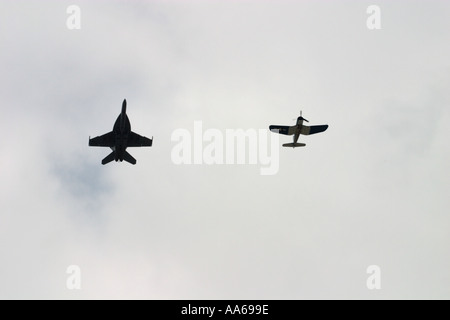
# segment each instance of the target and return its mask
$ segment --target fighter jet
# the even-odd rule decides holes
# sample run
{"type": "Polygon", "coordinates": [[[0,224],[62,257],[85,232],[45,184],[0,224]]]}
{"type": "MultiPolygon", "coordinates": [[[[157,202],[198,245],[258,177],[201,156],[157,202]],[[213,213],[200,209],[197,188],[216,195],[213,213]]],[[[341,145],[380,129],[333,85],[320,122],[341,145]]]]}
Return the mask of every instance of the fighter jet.
{"type": "Polygon", "coordinates": [[[301,143],[297,143],[300,134],[305,135],[309,135],[325,131],[328,127],[328,125],[323,125],[309,126],[303,125],[303,121],[310,122],[302,117],[302,113],[300,110],[300,115],[297,119],[296,125],[292,126],[270,125],[269,127],[270,131],[281,134],[288,135],[294,135],[293,139],[293,143],[287,143],[283,144],[283,147],[292,147],[292,148],[305,146],[307,144],[301,143]]]}
{"type": "Polygon", "coordinates": [[[122,162],[124,160],[132,164],[136,164],[136,159],[131,156],[126,150],[127,147],[151,147],[153,138],[151,139],[137,134],[131,131],[131,127],[130,122],[126,113],[126,99],[124,99],[121,112],[114,124],[113,131],[94,138],[89,138],[89,146],[104,147],[109,147],[113,150],[108,156],[103,159],[101,163],[104,165],[114,160],[122,162]]]}

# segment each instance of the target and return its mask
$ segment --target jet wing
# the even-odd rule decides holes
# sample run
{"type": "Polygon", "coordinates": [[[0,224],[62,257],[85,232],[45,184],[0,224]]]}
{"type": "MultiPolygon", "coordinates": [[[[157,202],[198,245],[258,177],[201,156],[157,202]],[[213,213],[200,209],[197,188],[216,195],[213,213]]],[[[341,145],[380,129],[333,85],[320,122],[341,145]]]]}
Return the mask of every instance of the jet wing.
{"type": "Polygon", "coordinates": [[[111,132],[104,134],[105,135],[94,137],[96,138],[89,139],[89,146],[106,147],[113,147],[115,144],[115,136],[113,132],[111,132]]]}
{"type": "Polygon", "coordinates": [[[133,132],[131,132],[128,138],[127,146],[130,147],[144,147],[148,146],[148,147],[152,146],[152,139],[142,136],[133,132]]]}
{"type": "Polygon", "coordinates": [[[303,125],[301,130],[301,134],[304,135],[309,135],[322,132],[326,130],[328,127],[328,125],[327,125],[307,126],[303,125]]]}
{"type": "Polygon", "coordinates": [[[274,125],[270,125],[269,127],[270,131],[281,134],[287,135],[291,135],[295,134],[295,126],[288,126],[274,125]]]}

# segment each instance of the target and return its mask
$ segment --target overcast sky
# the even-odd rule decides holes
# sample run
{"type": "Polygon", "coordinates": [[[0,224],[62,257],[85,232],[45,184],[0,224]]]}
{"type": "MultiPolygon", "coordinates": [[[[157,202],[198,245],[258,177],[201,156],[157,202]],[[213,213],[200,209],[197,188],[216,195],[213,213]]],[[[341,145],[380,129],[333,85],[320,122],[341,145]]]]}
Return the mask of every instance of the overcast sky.
{"type": "Polygon", "coordinates": [[[450,1],[146,1],[0,1],[0,126],[2,130],[0,168],[0,298],[77,299],[123,298],[156,299],[450,299],[450,147],[450,41],[450,1]],[[202,121],[203,129],[267,129],[270,124],[292,125],[300,110],[311,124],[329,124],[329,130],[320,134],[300,137],[306,148],[281,148],[293,138],[279,135],[279,169],[276,175],[260,175],[260,165],[175,165],[171,158],[173,131],[183,128],[193,133],[195,121],[202,121]],[[110,132],[125,97],[133,131],[154,139],[153,148],[127,149],[137,160],[137,165],[113,162],[103,167],[100,162],[110,150],[88,147],[88,137],[110,132]],[[81,30],[68,30],[66,8],[74,3],[81,9],[81,30]],[[374,4],[381,8],[381,30],[367,29],[367,6],[374,4]],[[81,290],[68,290],[66,268],[76,264],[81,269],[81,290]],[[368,290],[366,269],[373,264],[381,268],[381,290],[368,290]]]}

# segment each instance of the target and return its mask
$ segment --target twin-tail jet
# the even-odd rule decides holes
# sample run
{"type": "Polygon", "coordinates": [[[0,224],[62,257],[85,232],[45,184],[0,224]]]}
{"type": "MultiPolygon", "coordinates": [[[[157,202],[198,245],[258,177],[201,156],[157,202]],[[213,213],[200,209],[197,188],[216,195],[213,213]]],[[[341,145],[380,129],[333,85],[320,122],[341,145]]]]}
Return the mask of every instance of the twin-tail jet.
{"type": "Polygon", "coordinates": [[[125,149],[129,147],[151,147],[153,138],[151,139],[140,135],[132,131],[129,119],[126,113],[126,100],[123,100],[122,109],[113,127],[113,131],[94,138],[89,138],[89,146],[102,147],[108,147],[112,149],[112,152],[100,162],[104,165],[114,160],[122,162],[124,160],[134,165],[137,161],[125,149]]]}
{"type": "Polygon", "coordinates": [[[328,125],[322,125],[308,126],[303,124],[303,121],[310,122],[301,116],[302,114],[300,110],[300,115],[297,119],[296,125],[292,126],[272,125],[269,126],[270,131],[281,134],[288,135],[294,135],[293,139],[293,143],[287,143],[283,144],[283,147],[291,147],[293,148],[298,147],[302,147],[306,145],[305,143],[297,143],[300,134],[305,135],[309,135],[319,133],[325,131],[328,127],[328,125]]]}

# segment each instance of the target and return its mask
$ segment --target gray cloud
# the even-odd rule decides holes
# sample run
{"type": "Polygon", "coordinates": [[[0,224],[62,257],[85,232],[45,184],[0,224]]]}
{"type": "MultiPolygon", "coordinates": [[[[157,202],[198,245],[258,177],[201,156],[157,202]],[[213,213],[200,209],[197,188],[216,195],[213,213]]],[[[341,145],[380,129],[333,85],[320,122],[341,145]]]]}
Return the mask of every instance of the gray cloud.
{"type": "MultiPolygon", "coordinates": [[[[0,39],[4,48],[0,53],[1,127],[5,130],[2,144],[0,252],[0,298],[117,298],[292,299],[315,298],[449,298],[449,271],[448,164],[449,78],[448,3],[436,1],[399,3],[381,2],[382,30],[369,31],[365,25],[367,3],[348,1],[338,3],[297,1],[253,2],[79,2],[82,13],[82,30],[69,31],[65,26],[67,2],[42,2],[22,1],[0,3],[0,39]],[[321,135],[300,137],[306,149],[280,149],[280,170],[275,176],[260,176],[258,165],[174,165],[170,159],[172,131],[181,127],[192,131],[194,120],[202,120],[204,129],[266,128],[271,124],[290,124],[300,111],[313,124],[329,123],[329,129],[321,135]],[[104,167],[99,162],[109,151],[87,147],[87,137],[109,132],[126,97],[133,131],[155,138],[153,148],[130,150],[139,164],[113,163],[104,167]],[[382,269],[382,290],[369,291],[366,287],[366,268],[374,263],[382,269]],[[66,290],[67,266],[77,264],[82,270],[82,290],[66,290]]],[[[280,143],[290,142],[290,137],[280,136],[280,143]]]]}

